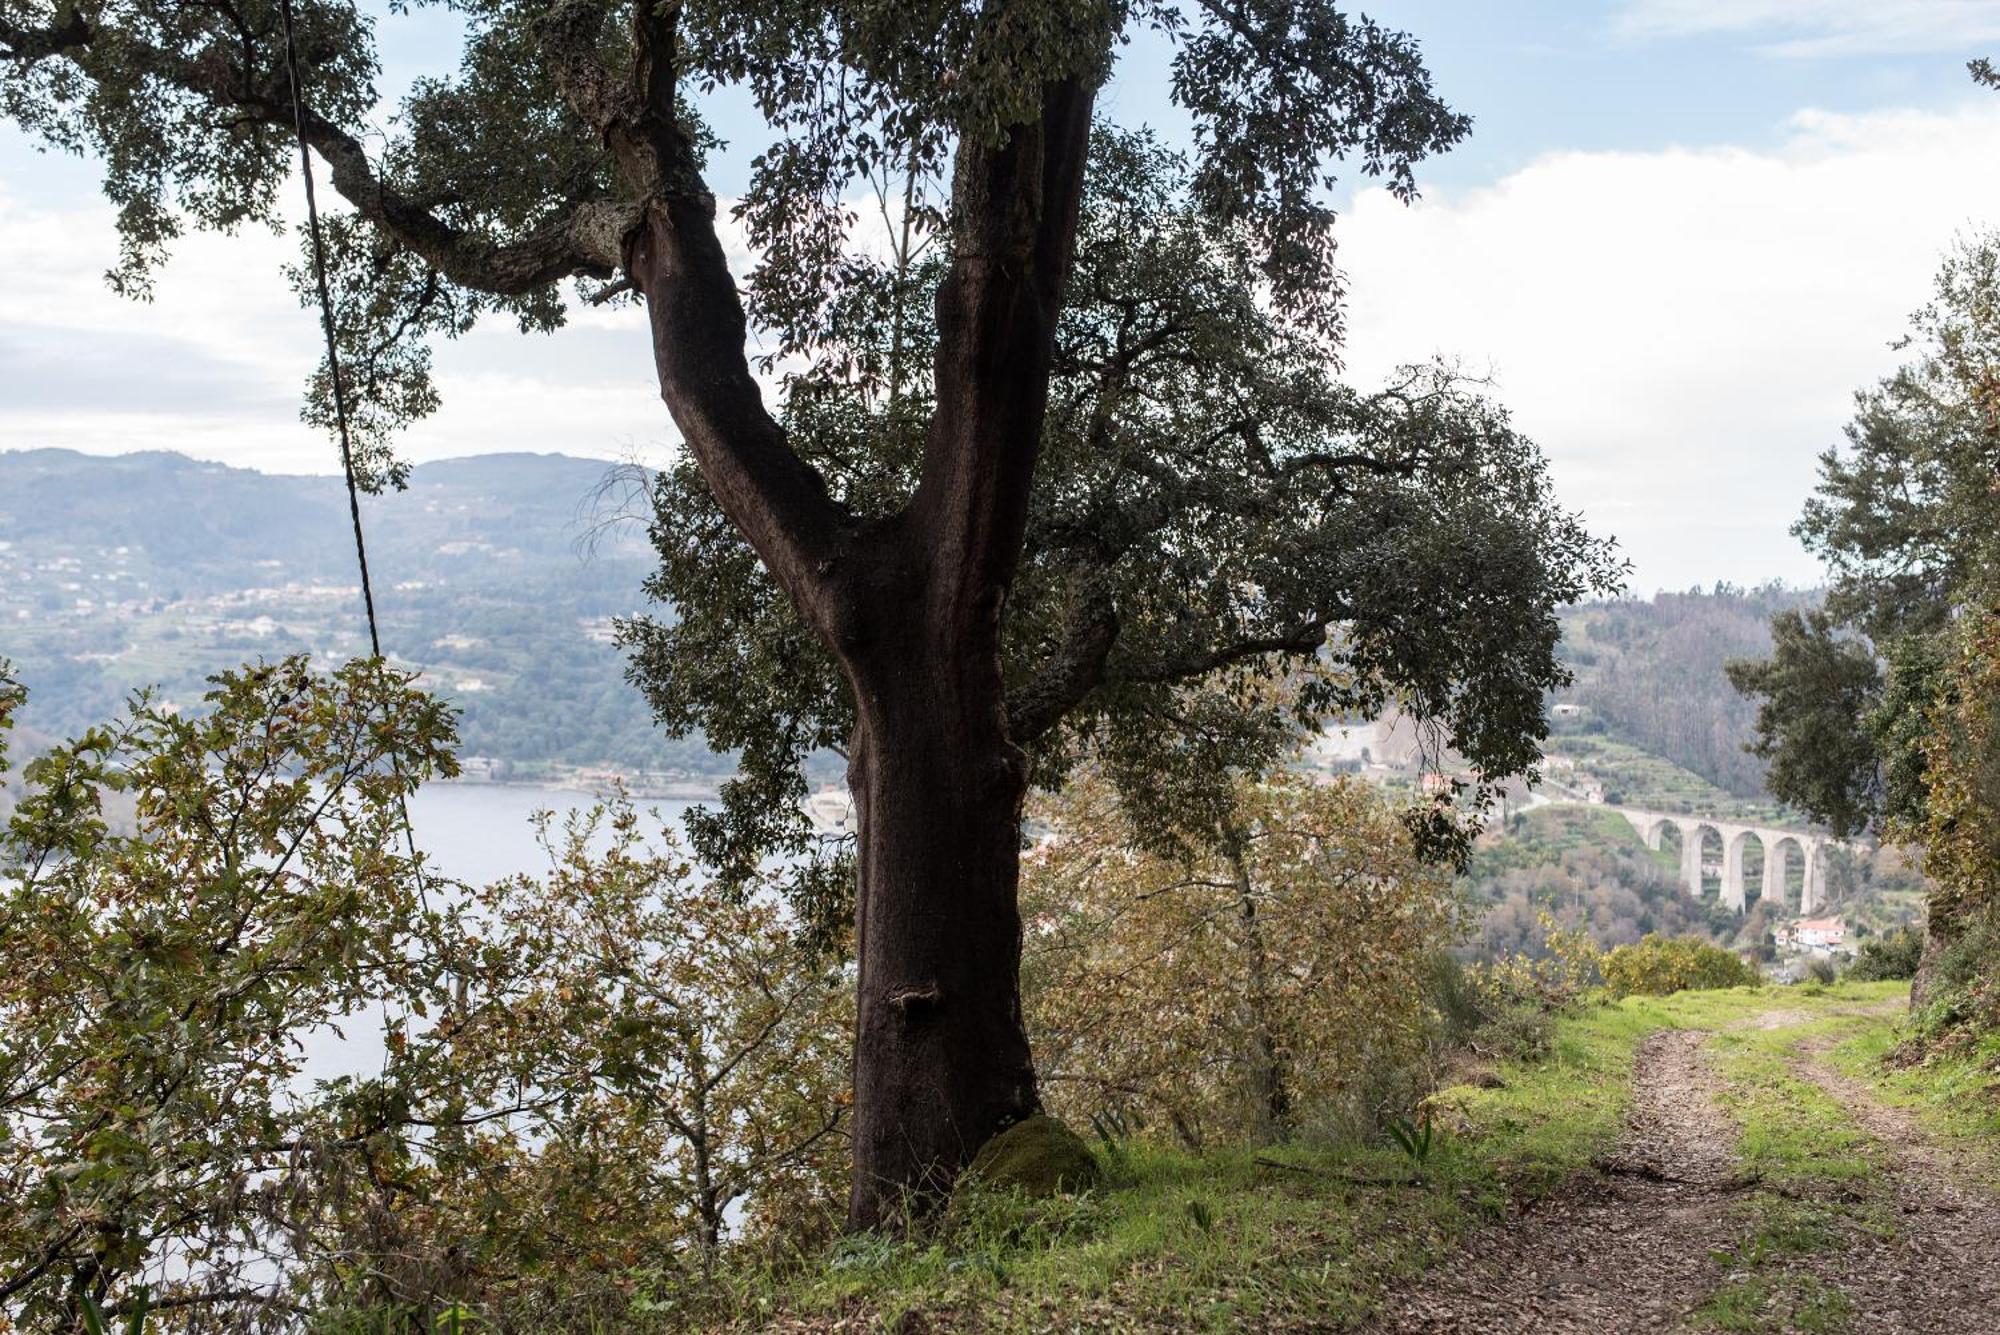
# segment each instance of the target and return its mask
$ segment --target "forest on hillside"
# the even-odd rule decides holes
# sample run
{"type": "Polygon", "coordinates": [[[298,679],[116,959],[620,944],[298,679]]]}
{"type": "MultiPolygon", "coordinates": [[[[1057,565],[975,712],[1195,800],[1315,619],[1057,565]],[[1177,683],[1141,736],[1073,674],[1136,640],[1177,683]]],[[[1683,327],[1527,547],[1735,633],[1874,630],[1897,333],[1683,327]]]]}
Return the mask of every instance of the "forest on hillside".
{"type": "MultiPolygon", "coordinates": [[[[19,724],[49,737],[70,736],[115,714],[134,689],[157,688],[164,702],[192,705],[210,675],[252,660],[305,652],[329,667],[368,648],[344,498],[338,477],[273,475],[160,453],[103,457],[45,450],[0,452],[0,640],[30,695],[19,724]]],[[[417,467],[406,488],[364,503],[383,649],[392,661],[421,671],[423,684],[458,708],[462,755],[495,761],[494,775],[533,778],[555,765],[663,772],[713,782],[734,767],[696,737],[675,740],[659,732],[643,695],[626,681],[626,656],[615,642],[615,620],[639,610],[648,563],[643,523],[613,523],[598,502],[612,465],[557,455],[487,455],[417,467]]]]}
{"type": "Polygon", "coordinates": [[[1586,708],[1589,727],[1673,762],[1741,799],[1763,798],[1765,763],[1745,750],[1753,734],[1757,705],[1730,686],[1723,667],[1732,660],[1764,658],[1771,646],[1770,618],[1777,613],[1818,606],[1822,594],[1773,584],[1750,587],[1726,585],[1581,605],[1563,613],[1563,659],[1575,675],[1575,684],[1560,695],[1586,708]]]}
{"type": "MultiPolygon", "coordinates": [[[[1603,950],[1637,943],[1649,934],[1700,938],[1768,962],[1774,955],[1773,929],[1791,914],[1756,887],[1743,914],[1724,906],[1712,887],[1702,899],[1688,894],[1674,850],[1648,850],[1627,820],[1588,806],[1548,806],[1518,813],[1479,842],[1461,881],[1473,927],[1458,952],[1468,960],[1481,962],[1548,955],[1550,927],[1584,933],[1603,950]]],[[[1905,850],[1858,844],[1829,849],[1826,858],[1826,913],[1841,916],[1860,940],[1919,923],[1928,886],[1919,859],[1905,850]]]]}

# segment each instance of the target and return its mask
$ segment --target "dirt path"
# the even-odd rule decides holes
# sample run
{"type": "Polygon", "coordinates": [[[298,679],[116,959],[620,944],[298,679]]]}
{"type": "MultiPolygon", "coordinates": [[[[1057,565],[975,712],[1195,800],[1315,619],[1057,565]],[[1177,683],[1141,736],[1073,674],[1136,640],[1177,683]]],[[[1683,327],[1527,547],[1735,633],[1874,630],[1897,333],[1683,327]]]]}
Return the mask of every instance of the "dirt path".
{"type": "Polygon", "coordinates": [[[1905,1111],[1883,1104],[1868,1086],[1829,1066],[1823,1056],[1827,1042],[1805,1044],[1793,1069],[1837,1100],[1876,1143],[1883,1181],[1876,1213],[1888,1236],[1862,1231],[1840,1253],[1804,1259],[1801,1267],[1846,1293],[1856,1312],[1855,1330],[1868,1332],[1983,1335],[2000,1330],[2000,1198],[1974,1179],[1973,1166],[1931,1140],[1905,1111]]]}
{"type": "MultiPolygon", "coordinates": [[[[1824,1059],[1830,1039],[1802,1044],[1791,1069],[1832,1096],[1873,1143],[1869,1154],[1880,1173],[1850,1186],[1824,1185],[1812,1195],[1766,1185],[1755,1199],[1796,1206],[1827,1228],[1827,1241],[1797,1253],[1745,1262],[1739,1244],[1749,1227],[1751,1195],[1734,1159],[1738,1128],[1716,1102],[1721,1083],[1702,1056],[1703,1032],[1671,1031],[1653,1035],[1639,1049],[1634,1071],[1634,1107],[1619,1148],[1596,1179],[1575,1182],[1531,1210],[1474,1237],[1462,1253],[1387,1301],[1371,1332],[1464,1335],[1510,1332],[1647,1333],[1700,1329],[1694,1313],[1727,1285],[1748,1283],[1774,1289],[1808,1284],[1837,1298],[1838,1316],[1795,1325],[1780,1311],[1741,1329],[1843,1331],[1861,1335],[1993,1335],[2000,1330],[2000,1197],[1953,1152],[1930,1139],[1907,1113],[1882,1103],[1867,1084],[1839,1072],[1824,1059]]],[[[1808,1012],[1780,1010],[1745,1021],[1743,1027],[1782,1029],[1817,1017],[1808,1012]]]]}
{"type": "Polygon", "coordinates": [[[1736,1234],[1732,1208],[1741,1196],[1733,1152],[1737,1130],[1716,1103],[1717,1081],[1699,1051],[1704,1035],[1688,1030],[1655,1034],[1640,1047],[1634,1069],[1634,1105],[1626,1135],[1599,1179],[1574,1184],[1529,1212],[1473,1237],[1463,1258],[1445,1263],[1404,1293],[1392,1295],[1372,1330],[1379,1332],[1470,1332],[1648,1333],[1677,1329],[1721,1278],[1711,1251],[1736,1234]]]}

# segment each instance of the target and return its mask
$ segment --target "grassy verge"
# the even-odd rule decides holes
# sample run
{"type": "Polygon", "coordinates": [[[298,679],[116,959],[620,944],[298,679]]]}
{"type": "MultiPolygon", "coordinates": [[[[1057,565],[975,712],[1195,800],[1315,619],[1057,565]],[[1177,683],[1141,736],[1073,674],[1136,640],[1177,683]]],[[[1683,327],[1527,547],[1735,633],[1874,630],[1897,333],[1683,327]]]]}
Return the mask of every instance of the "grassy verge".
{"type": "Polygon", "coordinates": [[[1757,1183],[1738,1206],[1740,1234],[1716,1254],[1725,1276],[1695,1314],[1699,1323],[1729,1332],[1843,1332],[1853,1329],[1854,1304],[1840,1289],[1798,1263],[1803,1258],[1839,1252],[1860,1232],[1885,1233],[1894,1226],[1878,1189],[1879,1149],[1856,1124],[1842,1103],[1800,1072],[1800,1051],[1888,1032],[1891,1023],[1880,1009],[1903,995],[1900,982],[1800,988],[1762,1017],[1712,1026],[1711,1054],[1725,1085],[1724,1102],[1740,1129],[1739,1153],[1747,1179],[1757,1183]]]}
{"type": "Polygon", "coordinates": [[[1839,1246],[1854,1229],[1883,1227],[1871,1190],[1874,1151],[1838,1104],[1794,1069],[1800,1042],[1835,1042],[1841,1061],[1863,1066],[1885,1044],[1899,983],[1824,988],[1744,988],[1597,1004],[1563,1020],[1543,1060],[1499,1065],[1490,1080],[1434,1094],[1435,1148],[1421,1166],[1391,1147],[1350,1146],[1192,1152],[1135,1142],[1103,1152],[1111,1186],[1095,1195],[1037,1203],[991,1198],[969,1200],[949,1226],[927,1240],[847,1239],[829,1252],[737,1275],[708,1322],[733,1328],[1030,1331],[1058,1327],[1127,1330],[1340,1329],[1366,1318],[1388,1286],[1416,1277],[1480,1225],[1586,1171],[1616,1143],[1629,1108],[1631,1067],[1640,1041],[1662,1028],[1708,1029],[1730,1111],[1742,1126],[1741,1156],[1761,1186],[1744,1194],[1740,1227],[1721,1255],[1727,1277],[1698,1315],[1712,1329],[1842,1331],[1851,1325],[1847,1297],[1786,1261],[1839,1246]]]}
{"type": "Polygon", "coordinates": [[[1851,1076],[1867,1081],[1883,1103],[1909,1110],[1927,1132],[1965,1152],[1964,1166],[1972,1175],[1993,1186],[2000,1186],[2000,1099],[2000,1033],[1988,1035],[1969,1050],[1936,1056],[1920,1064],[1898,1067],[1887,1060],[1902,1037],[1899,1027],[1879,1026],[1843,1036],[1824,1055],[1829,1064],[1851,1076]]]}
{"type": "Polygon", "coordinates": [[[825,1255],[741,1278],[726,1300],[741,1326],[854,1324],[892,1329],[1043,1330],[1055,1325],[1132,1329],[1223,1330],[1284,1327],[1341,1328],[1366,1317],[1387,1285],[1419,1275],[1475,1226],[1587,1169],[1615,1141],[1627,1110],[1633,1053],[1644,1036],[1676,1022],[1670,1003],[1636,1000],[1591,1009],[1561,1025],[1545,1060],[1500,1066],[1494,1087],[1457,1086],[1435,1096],[1437,1140],[1421,1167],[1391,1147],[1351,1146],[1194,1153],[1135,1142],[1105,1156],[1112,1187],[1094,1196],[1036,1204],[1000,1199],[975,1200],[938,1237],[924,1241],[850,1239],[825,1255]]]}

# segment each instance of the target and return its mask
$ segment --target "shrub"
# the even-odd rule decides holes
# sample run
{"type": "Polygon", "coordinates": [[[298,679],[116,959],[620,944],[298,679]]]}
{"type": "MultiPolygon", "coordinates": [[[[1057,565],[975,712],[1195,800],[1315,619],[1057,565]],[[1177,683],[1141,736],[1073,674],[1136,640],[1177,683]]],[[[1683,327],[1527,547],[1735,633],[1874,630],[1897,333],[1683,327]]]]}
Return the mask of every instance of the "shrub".
{"type": "Polygon", "coordinates": [[[1904,926],[1862,942],[1846,975],[1853,981],[1909,980],[1915,977],[1923,947],[1922,935],[1914,929],[1904,926]]]}
{"type": "Polygon", "coordinates": [[[1496,1011],[1480,1029],[1468,1046],[1478,1055],[1510,1061],[1535,1062],[1547,1056],[1552,1047],[1555,1033],[1555,1012],[1530,1002],[1513,1002],[1496,1011]]]}
{"type": "Polygon", "coordinates": [[[2000,1024],[2000,607],[1967,613],[1957,631],[1958,643],[1944,683],[1924,720],[1922,817],[1892,823],[1892,833],[1925,847],[1925,867],[1936,883],[1927,903],[1934,958],[1917,974],[1915,992],[1926,1017],[1924,1038],[1932,1042],[1960,1029],[1966,1042],[2000,1024]]]}
{"type": "Polygon", "coordinates": [[[1651,933],[1637,943],[1619,946],[1605,955],[1600,966],[1606,984],[1614,996],[1665,995],[1684,990],[1714,989],[1757,984],[1760,980],[1756,969],[1732,952],[1694,937],[1666,938],[1651,933]]]}
{"type": "Polygon", "coordinates": [[[1916,1028],[1920,1045],[1924,1050],[1977,1042],[1981,1034],[2000,1028],[2000,908],[1984,907],[1971,914],[1958,917],[1951,938],[1935,947],[1935,957],[1929,967],[1929,983],[1919,1004],[1916,1028]]]}
{"type": "Polygon", "coordinates": [[[1449,1045],[1462,1046],[1487,1022],[1486,1000],[1481,987],[1481,971],[1469,968],[1448,951],[1438,951],[1431,962],[1427,991],[1439,1041],[1449,1045]]]}
{"type": "Polygon", "coordinates": [[[1114,1114],[1195,1147],[1210,1141],[1285,1139],[1303,1130],[1375,1128],[1411,1108],[1427,1089],[1419,1067],[1434,1041],[1430,997],[1437,957],[1459,933],[1459,902],[1447,877],[1421,861],[1396,813],[1365,783],[1344,779],[1321,786],[1290,775],[1242,785],[1222,836],[1192,830],[1179,853],[1152,852],[1136,846],[1112,786],[1086,773],[1042,810],[1055,833],[1023,862],[1024,1000],[1049,1111],[1081,1126],[1114,1114]]]}
{"type": "Polygon", "coordinates": [[[1604,955],[1586,929],[1561,927],[1546,910],[1537,916],[1543,951],[1539,955],[1514,954],[1495,960],[1472,970],[1488,1023],[1508,1011],[1519,1007],[1552,1014],[1569,1008],[1600,980],[1604,955]]]}
{"type": "MultiPolygon", "coordinates": [[[[723,1246],[793,1244],[841,1218],[851,993],[842,967],[805,951],[769,891],[736,898],[713,893],[670,845],[647,843],[628,803],[545,828],[550,871],[478,888],[445,881],[409,857],[400,805],[427,775],[454,772],[450,711],[378,661],[355,661],[327,675],[294,658],[219,675],[200,709],[179,713],[140,699],[124,720],[54,749],[25,768],[25,794],[0,839],[0,1289],[22,1330],[86,1328],[82,1295],[126,1315],[145,1297],[171,1329],[266,1330],[291,1305],[325,1314],[317,1329],[530,1331],[620,1328],[640,1288],[656,1306],[703,1293],[723,1246]],[[343,1028],[380,1037],[380,1071],[313,1079],[308,1040],[343,1028]],[[110,791],[130,805],[134,833],[115,833],[103,805],[110,791]]],[[[0,676],[0,728],[19,698],[0,676]]]]}

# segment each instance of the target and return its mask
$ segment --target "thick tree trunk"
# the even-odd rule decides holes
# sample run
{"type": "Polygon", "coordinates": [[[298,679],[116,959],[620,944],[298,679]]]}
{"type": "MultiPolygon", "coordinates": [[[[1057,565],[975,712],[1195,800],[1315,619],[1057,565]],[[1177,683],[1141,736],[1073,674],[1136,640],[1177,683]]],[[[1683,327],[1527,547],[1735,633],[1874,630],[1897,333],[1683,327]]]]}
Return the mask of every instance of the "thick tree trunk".
{"type": "Polygon", "coordinates": [[[1917,969],[1912,981],[1909,998],[1909,1010],[1912,1016],[1923,1010],[1935,997],[1942,981],[1940,976],[1943,959],[1965,930],[1964,914],[1955,896],[1945,891],[1935,890],[1928,898],[1924,940],[1917,969]]]}
{"type": "MultiPolygon", "coordinates": [[[[1098,71],[1046,85],[1039,116],[990,143],[964,140],[953,172],[953,264],[938,293],[937,403],[916,491],[893,519],[868,524],[832,500],[824,478],[792,449],[749,370],[745,314],[713,223],[714,203],[696,181],[688,143],[672,118],[672,84],[647,68],[648,119],[632,173],[653,196],[623,246],[627,270],[648,304],[661,393],[716,500],[847,674],[857,708],[849,775],[860,823],[857,923],[860,972],[856,1044],[852,1224],[876,1228],[934,1205],[989,1136],[1039,1108],[1019,1002],[1018,824],[1027,764],[1008,736],[999,647],[1002,606],[1021,555],[1063,284],[1069,268],[1098,71]]],[[[672,33],[645,34],[665,70],[672,33]]]]}
{"type": "Polygon", "coordinates": [[[850,784],[859,813],[858,951],[860,970],[854,1073],[854,1165],[849,1220],[855,1228],[896,1227],[934,1207],[985,1140],[1040,1106],[1018,997],[1021,927],[1017,905],[1020,809],[1027,776],[1024,757],[1006,738],[996,653],[954,652],[949,639],[919,624],[911,652],[855,670],[859,719],[850,760],[850,784]]]}

